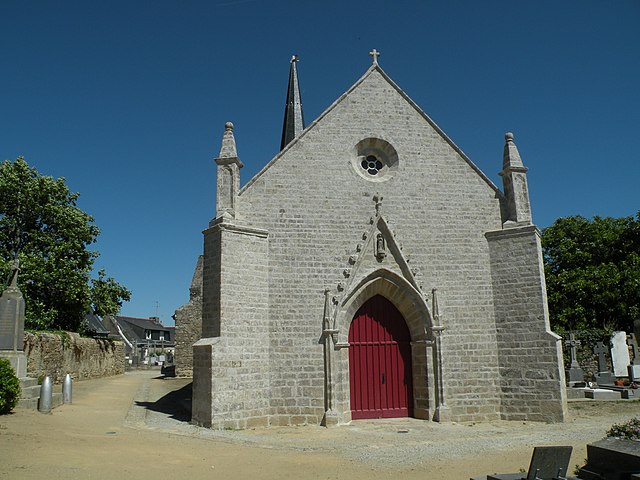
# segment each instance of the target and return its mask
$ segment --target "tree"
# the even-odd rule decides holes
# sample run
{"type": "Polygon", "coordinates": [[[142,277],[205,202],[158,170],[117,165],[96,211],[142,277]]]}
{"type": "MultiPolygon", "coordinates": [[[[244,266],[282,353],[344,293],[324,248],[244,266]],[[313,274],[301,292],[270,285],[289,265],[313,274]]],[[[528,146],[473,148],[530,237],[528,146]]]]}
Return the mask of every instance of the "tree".
{"type": "Polygon", "coordinates": [[[543,231],[542,240],[551,324],[556,329],[570,330],[599,328],[632,331],[634,321],[640,315],[640,211],[635,217],[613,218],[603,218],[596,216],[591,221],[581,216],[561,218],[543,231]]]}
{"type": "Polygon", "coordinates": [[[83,316],[90,308],[91,290],[89,280],[94,260],[99,254],[86,248],[95,241],[100,231],[91,217],[76,206],[79,194],[70,192],[63,178],[57,179],[39,174],[35,168],[29,166],[24,158],[20,157],[13,162],[7,160],[0,165],[0,274],[7,279],[14,257],[20,260],[19,286],[25,298],[26,308],[26,327],[37,329],[59,329],[77,331],[81,324],[83,316]]]}
{"type": "Polygon", "coordinates": [[[111,315],[118,315],[123,301],[129,301],[131,293],[123,286],[117,283],[113,277],[105,278],[106,274],[105,269],[100,269],[97,279],[92,279],[91,298],[91,303],[94,313],[100,316],[111,315]]]}

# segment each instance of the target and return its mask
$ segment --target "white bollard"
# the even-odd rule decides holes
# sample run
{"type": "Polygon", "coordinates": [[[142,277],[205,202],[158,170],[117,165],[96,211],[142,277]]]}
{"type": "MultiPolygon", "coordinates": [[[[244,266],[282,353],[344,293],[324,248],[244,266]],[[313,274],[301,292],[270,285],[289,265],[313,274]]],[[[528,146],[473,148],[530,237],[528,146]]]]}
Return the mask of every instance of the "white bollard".
{"type": "Polygon", "coordinates": [[[42,413],[50,413],[52,408],[52,382],[50,377],[46,376],[43,381],[41,386],[40,393],[40,397],[38,405],[38,410],[42,413]]]}
{"type": "Polygon", "coordinates": [[[62,388],[63,398],[63,403],[66,404],[71,404],[72,402],[72,379],[70,375],[71,374],[66,374],[65,378],[64,379],[62,388]]]}

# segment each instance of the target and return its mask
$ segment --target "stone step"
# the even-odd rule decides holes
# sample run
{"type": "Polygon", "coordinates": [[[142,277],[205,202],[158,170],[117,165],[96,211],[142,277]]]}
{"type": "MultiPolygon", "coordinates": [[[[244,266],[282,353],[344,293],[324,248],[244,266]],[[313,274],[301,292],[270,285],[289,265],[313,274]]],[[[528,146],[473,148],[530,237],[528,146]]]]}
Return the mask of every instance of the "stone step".
{"type": "Polygon", "coordinates": [[[21,399],[30,399],[35,398],[35,399],[39,398],[41,386],[36,384],[37,385],[26,387],[27,388],[23,387],[21,389],[21,399]]]}
{"type": "MultiPolygon", "coordinates": [[[[38,384],[37,379],[29,378],[20,378],[21,388],[21,397],[16,406],[16,408],[37,410],[38,408],[41,386],[38,384]]],[[[61,390],[62,386],[60,385],[54,385],[53,388],[61,391],[57,391],[52,392],[52,409],[57,407],[63,404],[63,395],[61,390]]]]}
{"type": "Polygon", "coordinates": [[[28,377],[24,377],[19,379],[22,390],[23,389],[34,386],[38,386],[38,380],[35,378],[28,377]]]}

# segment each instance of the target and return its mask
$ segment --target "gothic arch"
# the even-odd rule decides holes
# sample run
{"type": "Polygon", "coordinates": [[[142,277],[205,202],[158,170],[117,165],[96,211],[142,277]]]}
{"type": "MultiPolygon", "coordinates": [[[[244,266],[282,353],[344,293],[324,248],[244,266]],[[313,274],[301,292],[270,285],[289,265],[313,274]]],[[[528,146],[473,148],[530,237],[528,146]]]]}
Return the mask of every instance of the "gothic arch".
{"type": "Polygon", "coordinates": [[[337,333],[336,349],[337,357],[332,367],[334,382],[332,390],[334,405],[340,422],[351,421],[351,415],[349,373],[348,336],[350,325],[358,309],[368,300],[376,295],[381,295],[390,301],[403,316],[411,336],[412,375],[413,385],[413,417],[427,419],[432,417],[434,409],[434,377],[435,373],[433,361],[433,319],[424,297],[414,286],[403,277],[386,269],[379,269],[365,277],[346,292],[338,304],[334,320],[334,329],[337,333]]]}
{"type": "Polygon", "coordinates": [[[360,307],[369,299],[376,295],[381,295],[391,301],[404,317],[410,332],[412,341],[423,341],[431,338],[431,330],[433,322],[431,313],[422,294],[409,282],[398,274],[386,269],[380,269],[366,276],[349,291],[344,296],[337,309],[335,320],[335,328],[339,330],[338,343],[346,343],[348,339],[348,331],[353,317],[360,307]]]}

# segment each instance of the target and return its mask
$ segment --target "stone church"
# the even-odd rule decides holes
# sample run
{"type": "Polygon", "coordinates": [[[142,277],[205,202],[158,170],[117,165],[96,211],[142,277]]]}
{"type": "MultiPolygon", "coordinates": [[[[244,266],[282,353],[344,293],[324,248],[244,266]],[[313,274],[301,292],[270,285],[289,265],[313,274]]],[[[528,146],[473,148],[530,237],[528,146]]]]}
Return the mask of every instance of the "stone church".
{"type": "Polygon", "coordinates": [[[561,422],[566,416],[566,391],[559,337],[550,331],[539,229],[532,223],[526,172],[512,134],[506,133],[501,173],[503,188],[499,189],[380,67],[375,49],[371,66],[355,84],[305,128],[299,91],[296,56],[291,61],[281,151],[241,188],[240,172],[243,165],[237,152],[233,125],[227,122],[217,163],[216,214],[204,233],[204,251],[195,273],[191,303],[176,312],[179,337],[182,317],[201,319],[193,346],[193,423],[214,428],[245,428],[264,425],[341,424],[353,419],[407,416],[436,421],[482,421],[499,419],[561,422]]]}

